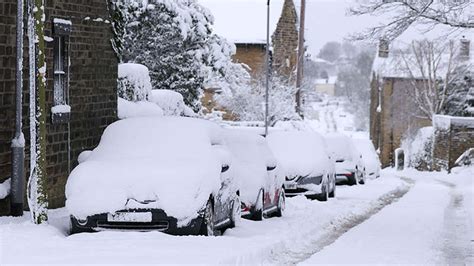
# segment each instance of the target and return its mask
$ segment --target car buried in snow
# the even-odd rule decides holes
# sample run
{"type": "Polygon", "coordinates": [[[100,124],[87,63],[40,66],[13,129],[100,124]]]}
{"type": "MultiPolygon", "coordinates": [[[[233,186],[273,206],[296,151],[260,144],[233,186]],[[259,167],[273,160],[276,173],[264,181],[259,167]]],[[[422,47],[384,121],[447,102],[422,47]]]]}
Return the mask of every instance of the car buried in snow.
{"type": "Polygon", "coordinates": [[[140,117],[117,121],[106,128],[98,146],[92,151],[83,152],[79,159],[80,163],[69,176],[66,187],[66,206],[71,215],[71,233],[90,232],[106,230],[134,230],[145,231],[154,230],[177,235],[197,234],[210,235],[218,234],[227,228],[233,227],[240,218],[240,202],[237,184],[230,174],[230,155],[223,141],[221,128],[212,122],[192,118],[176,117],[140,117]]]}
{"type": "Polygon", "coordinates": [[[378,155],[371,140],[367,139],[353,139],[353,143],[361,154],[362,154],[363,168],[364,175],[368,178],[373,179],[380,177],[381,163],[378,155]]]}
{"type": "Polygon", "coordinates": [[[323,201],[327,201],[328,197],[335,197],[336,184],[334,163],[331,161],[326,149],[326,145],[322,136],[315,132],[295,131],[281,131],[279,132],[272,132],[268,135],[267,140],[272,151],[284,172],[285,177],[284,186],[285,192],[287,196],[303,195],[311,199],[317,199],[323,201]]]}
{"type": "Polygon", "coordinates": [[[327,145],[331,158],[334,160],[336,169],[336,176],[337,184],[349,184],[347,185],[365,184],[366,175],[364,169],[362,154],[356,148],[351,138],[340,133],[332,133],[325,136],[327,145]]]}
{"type": "Polygon", "coordinates": [[[230,151],[232,156],[232,165],[231,174],[237,179],[239,183],[242,217],[253,220],[261,220],[265,217],[277,216],[281,217],[285,207],[285,193],[283,187],[284,177],[264,137],[253,132],[236,129],[227,129],[225,134],[226,144],[230,151]]]}

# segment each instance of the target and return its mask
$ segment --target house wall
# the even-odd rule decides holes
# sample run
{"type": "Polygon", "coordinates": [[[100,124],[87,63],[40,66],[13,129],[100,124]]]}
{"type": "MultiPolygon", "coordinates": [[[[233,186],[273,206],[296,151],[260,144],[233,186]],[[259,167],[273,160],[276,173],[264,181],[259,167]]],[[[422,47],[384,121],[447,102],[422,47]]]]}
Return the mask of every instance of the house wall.
{"type": "Polygon", "coordinates": [[[273,48],[273,63],[272,67],[281,75],[289,78],[293,76],[293,72],[295,71],[297,63],[298,33],[297,25],[298,21],[298,18],[295,6],[293,0],[285,0],[283,7],[282,14],[278,22],[277,27],[272,36],[273,48]]]}
{"type": "Polygon", "coordinates": [[[329,84],[316,84],[315,87],[315,91],[321,93],[328,94],[326,95],[334,96],[335,94],[335,84],[331,84],[327,83],[329,84]]]}
{"type": "Polygon", "coordinates": [[[261,44],[236,44],[236,54],[232,57],[235,62],[246,64],[249,68],[249,72],[253,80],[258,80],[264,75],[262,75],[265,69],[265,57],[266,49],[265,45],[261,44]]]}
{"type": "Polygon", "coordinates": [[[464,152],[470,148],[474,148],[474,118],[442,116],[435,116],[434,121],[434,130],[433,169],[438,171],[441,170],[449,170],[454,166],[455,162],[464,152]]]}
{"type": "Polygon", "coordinates": [[[383,167],[393,166],[394,160],[394,153],[395,149],[400,147],[402,139],[409,134],[414,134],[419,128],[432,125],[431,121],[423,116],[419,110],[417,105],[413,99],[412,88],[412,84],[408,79],[388,78],[384,78],[378,82],[373,82],[371,97],[372,102],[370,107],[371,127],[370,131],[372,140],[376,148],[380,149],[380,158],[383,167]],[[380,92],[380,101],[381,111],[379,114],[376,109],[378,105],[379,95],[380,92]],[[376,88],[381,87],[381,92],[376,88]]]}
{"type": "MultiPolygon", "coordinates": [[[[72,32],[70,36],[70,63],[69,104],[71,108],[71,114],[70,123],[51,124],[51,108],[53,104],[53,42],[46,43],[47,77],[46,102],[47,118],[47,172],[49,196],[49,207],[54,208],[64,206],[65,196],[65,186],[69,172],[77,163],[77,157],[81,151],[94,148],[98,143],[105,127],[116,120],[117,97],[116,90],[117,68],[118,61],[111,46],[110,40],[113,36],[110,23],[104,21],[110,21],[106,0],[81,0],[77,1],[59,0],[52,1],[46,0],[45,5],[46,20],[45,27],[46,36],[52,36],[52,18],[61,18],[70,20],[72,24],[72,32]],[[103,21],[92,21],[99,17],[103,21]]],[[[0,7],[0,84],[0,182],[11,176],[11,165],[10,142],[13,137],[14,121],[14,114],[15,26],[16,0],[3,0],[0,7]]],[[[23,121],[23,130],[26,140],[26,160],[25,165],[29,166],[29,131],[28,124],[29,102],[28,83],[25,75],[23,121]]],[[[26,58],[24,63],[26,75],[28,69],[28,62],[26,58]]],[[[24,172],[29,176],[29,168],[24,172]]],[[[4,199],[3,204],[7,205],[4,199]]]]}

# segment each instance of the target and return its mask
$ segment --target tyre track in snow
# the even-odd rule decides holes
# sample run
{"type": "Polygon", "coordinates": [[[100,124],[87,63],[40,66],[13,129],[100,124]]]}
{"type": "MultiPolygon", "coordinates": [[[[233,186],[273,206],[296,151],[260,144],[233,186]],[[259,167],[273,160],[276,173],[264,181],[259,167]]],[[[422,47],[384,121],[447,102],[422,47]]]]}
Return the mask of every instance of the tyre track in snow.
{"type": "Polygon", "coordinates": [[[313,233],[309,232],[307,235],[309,238],[313,235],[318,236],[314,239],[310,239],[309,243],[302,249],[291,249],[281,250],[279,247],[271,251],[271,255],[268,263],[280,265],[295,265],[308,259],[312,256],[333,243],[340,237],[353,228],[367,220],[387,206],[396,202],[406,194],[416,182],[412,179],[404,177],[399,177],[407,184],[385,194],[372,202],[366,211],[360,214],[356,215],[347,216],[333,220],[329,226],[327,226],[323,229],[319,227],[314,229],[315,232],[322,230],[327,231],[321,235],[322,234],[313,233]]]}

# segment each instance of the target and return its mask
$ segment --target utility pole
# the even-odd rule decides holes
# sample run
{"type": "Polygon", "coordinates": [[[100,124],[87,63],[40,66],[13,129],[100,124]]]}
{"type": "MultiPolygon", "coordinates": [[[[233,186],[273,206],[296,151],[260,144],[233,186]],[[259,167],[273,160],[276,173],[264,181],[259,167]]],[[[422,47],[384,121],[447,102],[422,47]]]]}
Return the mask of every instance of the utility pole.
{"type": "Polygon", "coordinates": [[[24,144],[25,146],[24,136],[22,130],[22,113],[23,71],[23,0],[17,0],[16,31],[16,98],[15,135],[11,145],[12,151],[12,168],[11,191],[11,216],[22,216],[23,214],[25,177],[24,176],[24,144]]]}
{"type": "Polygon", "coordinates": [[[303,116],[301,98],[302,98],[301,93],[301,87],[303,78],[304,60],[305,49],[304,44],[305,16],[306,0],[301,0],[299,30],[298,49],[297,62],[296,91],[296,111],[302,118],[303,116]]]}
{"type": "Polygon", "coordinates": [[[269,85],[270,79],[270,57],[269,53],[270,45],[270,0],[267,0],[267,22],[266,51],[265,59],[266,69],[266,80],[265,101],[265,138],[268,134],[269,114],[269,89],[270,83],[269,85]]]}

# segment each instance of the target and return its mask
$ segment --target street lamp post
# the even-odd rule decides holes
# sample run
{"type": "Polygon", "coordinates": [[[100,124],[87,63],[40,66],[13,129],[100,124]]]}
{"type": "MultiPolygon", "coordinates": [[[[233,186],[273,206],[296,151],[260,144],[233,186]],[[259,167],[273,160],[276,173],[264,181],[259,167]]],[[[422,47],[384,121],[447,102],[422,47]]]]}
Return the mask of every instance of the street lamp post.
{"type": "Polygon", "coordinates": [[[267,22],[266,51],[265,61],[266,65],[266,79],[265,100],[265,138],[268,134],[269,112],[269,98],[270,66],[270,58],[269,54],[270,38],[270,0],[267,0],[267,22]]]}

